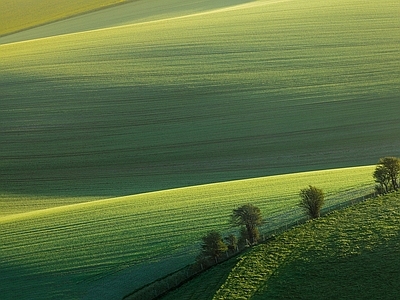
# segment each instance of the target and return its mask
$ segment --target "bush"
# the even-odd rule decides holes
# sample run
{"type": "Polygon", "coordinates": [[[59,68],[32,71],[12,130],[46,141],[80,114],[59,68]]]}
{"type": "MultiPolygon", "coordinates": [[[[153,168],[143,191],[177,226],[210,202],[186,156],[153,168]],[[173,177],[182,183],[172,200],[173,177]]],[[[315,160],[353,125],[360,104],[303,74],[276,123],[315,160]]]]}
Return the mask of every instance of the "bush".
{"type": "MultiPolygon", "coordinates": [[[[261,213],[259,208],[251,204],[246,204],[234,210],[231,216],[231,224],[234,226],[244,226],[246,231],[246,238],[251,245],[256,244],[259,239],[259,234],[257,226],[261,225],[263,222],[261,213]]],[[[243,237],[243,229],[240,236],[243,237]]]]}
{"type": "Polygon", "coordinates": [[[322,190],[310,185],[309,187],[301,190],[300,193],[301,200],[300,201],[299,206],[304,209],[305,213],[312,219],[317,218],[320,216],[320,212],[322,207],[324,203],[324,193],[322,190]]]}
{"type": "Polygon", "coordinates": [[[396,192],[399,187],[400,163],[400,159],[395,157],[386,157],[380,159],[373,174],[373,179],[374,177],[375,182],[379,184],[375,187],[376,191],[380,194],[385,194],[395,190],[396,192]]]}
{"type": "Polygon", "coordinates": [[[222,237],[220,233],[216,231],[211,231],[206,235],[202,237],[202,241],[201,248],[202,248],[201,253],[198,258],[198,261],[206,261],[210,259],[217,261],[220,256],[228,250],[228,246],[223,242],[222,237]]]}

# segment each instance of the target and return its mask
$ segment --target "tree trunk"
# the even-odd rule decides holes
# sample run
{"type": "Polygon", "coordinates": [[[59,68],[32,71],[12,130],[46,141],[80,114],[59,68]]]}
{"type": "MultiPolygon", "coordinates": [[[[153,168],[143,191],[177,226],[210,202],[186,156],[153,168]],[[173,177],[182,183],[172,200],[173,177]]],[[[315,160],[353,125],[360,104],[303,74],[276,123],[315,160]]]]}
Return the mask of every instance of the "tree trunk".
{"type": "Polygon", "coordinates": [[[397,192],[398,188],[397,181],[395,177],[392,178],[392,183],[394,190],[396,190],[397,192]]]}

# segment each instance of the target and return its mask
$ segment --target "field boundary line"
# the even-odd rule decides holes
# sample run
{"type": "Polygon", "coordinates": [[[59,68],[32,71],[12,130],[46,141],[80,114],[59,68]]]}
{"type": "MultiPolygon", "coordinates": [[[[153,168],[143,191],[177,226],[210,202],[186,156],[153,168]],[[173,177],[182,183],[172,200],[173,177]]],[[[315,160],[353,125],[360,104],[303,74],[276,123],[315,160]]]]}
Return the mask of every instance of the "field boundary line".
{"type": "MultiPolygon", "coordinates": [[[[122,298],[122,300],[133,300],[137,299],[146,300],[155,300],[178,288],[187,282],[211,268],[244,253],[252,247],[244,247],[226,255],[226,257],[223,257],[216,261],[211,260],[203,264],[194,263],[186,266],[135,290],[122,298]]],[[[265,244],[272,240],[278,235],[283,233],[305,223],[311,219],[303,215],[302,217],[296,217],[292,220],[286,220],[281,226],[261,233],[262,241],[258,244],[265,244]]],[[[338,203],[325,208],[321,212],[321,217],[327,216],[331,213],[377,197],[376,191],[338,203]]]]}
{"type": "MultiPolygon", "coordinates": [[[[141,22],[130,24],[120,25],[103,28],[94,29],[56,35],[26,40],[1,44],[0,43],[0,47],[4,46],[8,46],[31,42],[35,42],[40,41],[61,37],[65,37],[99,32],[111,30],[115,30],[145,25],[157,23],[162,22],[166,22],[201,16],[238,10],[275,4],[292,1],[295,0],[253,0],[253,1],[246,3],[230,6],[229,7],[213,9],[202,12],[195,13],[179,16],[141,22]]],[[[123,5],[123,3],[118,5],[123,5]]],[[[53,23],[58,22],[54,21],[53,23]]],[[[28,30],[32,28],[26,29],[28,30]]]]}

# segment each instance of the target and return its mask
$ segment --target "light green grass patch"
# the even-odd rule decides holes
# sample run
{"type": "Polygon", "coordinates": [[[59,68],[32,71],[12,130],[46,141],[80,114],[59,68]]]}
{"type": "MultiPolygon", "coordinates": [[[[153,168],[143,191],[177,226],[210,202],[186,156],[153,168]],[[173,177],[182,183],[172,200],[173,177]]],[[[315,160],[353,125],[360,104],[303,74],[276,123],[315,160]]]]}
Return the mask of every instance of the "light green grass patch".
{"type": "Polygon", "coordinates": [[[16,214],[24,213],[56,207],[79,203],[92,201],[100,199],[97,197],[69,197],[43,196],[32,195],[10,194],[0,194],[0,217],[16,214]]]}
{"type": "Polygon", "coordinates": [[[116,4],[126,2],[126,0],[59,0],[50,2],[45,0],[2,0],[0,3],[1,18],[0,19],[0,36],[32,27],[62,19],[75,15],[102,8],[116,4]]]}
{"type": "Polygon", "coordinates": [[[270,227],[282,225],[302,214],[297,207],[299,189],[313,183],[327,192],[327,205],[333,205],[346,200],[362,191],[366,193],[373,189],[371,174],[373,167],[365,167],[293,174],[206,185],[82,203],[4,216],[0,218],[0,229],[2,233],[2,242],[0,249],[2,268],[0,278],[8,281],[0,292],[7,299],[15,298],[16,289],[23,299],[28,296],[32,299],[45,299],[50,298],[52,286],[48,286],[50,277],[56,286],[62,285],[63,298],[73,299],[80,298],[87,293],[96,299],[100,294],[107,298],[120,297],[132,291],[139,286],[177,269],[192,261],[198,251],[198,242],[203,234],[210,230],[216,229],[225,232],[229,231],[229,216],[234,208],[244,203],[252,203],[259,206],[267,222],[265,229],[270,227]],[[164,266],[156,272],[151,271],[158,265],[164,266]],[[103,291],[105,283],[108,291],[103,291]],[[30,283],[24,283],[27,277],[30,283]]]}
{"type": "MultiPolygon", "coordinates": [[[[182,0],[164,0],[161,2],[157,0],[134,0],[132,1],[121,1],[123,5],[113,5],[104,9],[99,9],[55,22],[46,24],[6,36],[0,37],[0,44],[2,44],[47,37],[99,29],[137,23],[151,22],[173,18],[184,18],[190,15],[197,14],[249,2],[252,0],[223,0],[219,1],[207,0],[198,0],[194,1],[182,0]]],[[[16,1],[11,7],[21,4],[21,1],[16,1]]],[[[22,11],[23,8],[13,10],[14,15],[18,11],[22,11]]],[[[37,0],[32,4],[38,4],[37,0]]],[[[66,4],[61,1],[60,5],[66,4]]],[[[83,6],[83,3],[78,4],[83,6]]],[[[52,9],[56,8],[55,5],[52,9]]]]}

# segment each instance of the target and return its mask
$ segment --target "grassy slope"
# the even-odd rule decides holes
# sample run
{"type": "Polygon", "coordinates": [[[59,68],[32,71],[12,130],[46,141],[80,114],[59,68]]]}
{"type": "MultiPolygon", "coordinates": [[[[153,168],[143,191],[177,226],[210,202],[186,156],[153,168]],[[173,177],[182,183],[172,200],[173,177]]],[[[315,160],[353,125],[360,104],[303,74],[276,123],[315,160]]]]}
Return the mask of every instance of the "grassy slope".
{"type": "Polygon", "coordinates": [[[283,234],[270,243],[256,247],[253,251],[241,258],[237,265],[233,268],[226,281],[212,299],[288,299],[292,298],[307,299],[319,299],[323,298],[334,299],[395,299],[400,291],[399,276],[400,264],[399,255],[400,237],[399,233],[400,225],[400,198],[398,194],[370,200],[342,211],[335,212],[328,216],[298,227],[283,234]]]}
{"type": "MultiPolygon", "coordinates": [[[[319,175],[296,184],[284,183],[294,189],[288,202],[282,202],[282,194],[273,196],[262,180],[211,192],[210,185],[195,193],[189,188],[185,196],[170,192],[56,208],[19,215],[11,214],[46,207],[41,203],[19,209],[10,208],[16,196],[10,193],[49,195],[54,207],[66,195],[88,195],[109,196],[190,184],[333,166],[372,163],[380,156],[394,153],[398,147],[393,130],[399,122],[396,110],[398,78],[396,43],[398,35],[398,4],[387,1],[381,5],[347,0],[345,11],[338,5],[326,9],[332,2],[296,1],[245,8],[211,14],[4,46],[0,46],[0,83],[1,87],[0,118],[0,188],[3,192],[2,204],[8,215],[0,219],[2,236],[1,256],[2,296],[9,298],[48,298],[57,297],[80,298],[86,293],[95,297],[115,290],[109,278],[121,281],[119,269],[133,265],[122,274],[149,272],[150,261],[193,242],[208,228],[223,226],[227,219],[215,220],[246,200],[253,200],[273,217],[292,209],[299,186],[321,184],[319,175]],[[208,217],[208,227],[192,221],[197,209],[208,217]],[[188,227],[188,235],[170,235],[184,224],[188,227]],[[102,276],[106,276],[106,291],[100,290],[102,276]],[[152,238],[137,240],[137,236],[150,233],[152,238]],[[131,251],[132,243],[141,250],[131,251]],[[135,264],[147,258],[144,266],[135,264]],[[221,212],[213,207],[220,202],[221,212]],[[272,200],[265,204],[265,194],[272,200]],[[158,243],[168,239],[172,244],[158,243]],[[135,227],[139,219],[143,227],[135,227]]],[[[339,184],[331,179],[322,187],[335,191],[368,184],[371,170],[339,184]]],[[[179,262],[163,267],[174,269],[187,258],[181,257],[179,262]]],[[[132,276],[129,281],[138,284],[145,279],[132,276]]],[[[69,204],[78,199],[68,197],[69,204]]]]}
{"type": "Polygon", "coordinates": [[[0,228],[2,239],[0,247],[0,281],[6,283],[0,287],[1,299],[48,299],[56,296],[65,299],[72,299],[85,297],[93,299],[111,299],[121,297],[145,283],[185,265],[190,262],[198,251],[197,243],[202,235],[212,229],[227,231],[229,216],[233,208],[248,201],[259,206],[267,219],[268,230],[302,214],[296,207],[298,199],[298,191],[309,184],[314,184],[324,189],[328,194],[327,205],[333,205],[356,195],[350,192],[362,190],[366,193],[372,189],[371,177],[372,167],[363,167],[277,176],[200,186],[84,203],[4,216],[0,218],[0,228]]]}
{"type": "Polygon", "coordinates": [[[0,218],[6,216],[23,213],[27,213],[33,211],[40,210],[62,206],[86,202],[103,199],[98,197],[66,197],[50,196],[19,194],[14,194],[4,193],[0,195],[0,218]]]}
{"type": "Polygon", "coordinates": [[[184,284],[180,287],[172,291],[168,292],[165,296],[161,297],[162,300],[192,300],[194,299],[199,300],[212,299],[214,295],[226,280],[230,272],[236,264],[238,259],[233,258],[229,260],[213,267],[205,272],[201,273],[197,276],[184,284]]]}
{"type": "Polygon", "coordinates": [[[221,8],[251,1],[251,0],[223,0],[218,1],[208,0],[198,0],[194,1],[182,0],[165,0],[161,1],[157,0],[138,0],[136,1],[127,1],[122,5],[115,5],[106,9],[102,9],[47,24],[10,35],[0,37],[0,44],[9,43],[70,33],[79,32],[129,24],[183,16],[221,8]]]}
{"type": "Polygon", "coordinates": [[[115,4],[126,2],[126,0],[62,0],[52,1],[51,5],[48,0],[2,0],[0,3],[1,18],[0,19],[0,36],[29,28],[69,17],[75,15],[102,8],[115,4]]]}
{"type": "Polygon", "coordinates": [[[0,126],[0,189],[6,193],[72,196],[81,195],[103,197],[242,178],[353,165],[373,164],[382,155],[400,155],[396,129],[400,123],[398,111],[399,61],[398,45],[399,3],[387,0],[383,3],[366,3],[355,0],[329,1],[296,1],[283,2],[257,1],[238,8],[195,16],[1,46],[0,77],[1,93],[0,126]]]}

